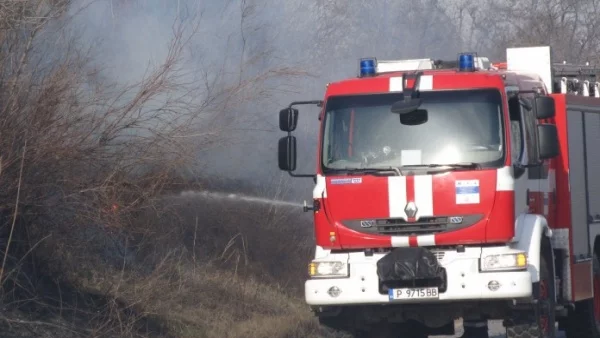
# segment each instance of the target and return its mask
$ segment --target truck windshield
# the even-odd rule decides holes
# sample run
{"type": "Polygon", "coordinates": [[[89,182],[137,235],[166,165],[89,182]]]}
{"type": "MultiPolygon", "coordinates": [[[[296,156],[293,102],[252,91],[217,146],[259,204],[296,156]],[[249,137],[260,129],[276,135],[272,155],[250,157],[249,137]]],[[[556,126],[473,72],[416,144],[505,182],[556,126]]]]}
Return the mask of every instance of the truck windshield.
{"type": "Polygon", "coordinates": [[[420,93],[422,103],[417,113],[421,118],[426,117],[418,124],[401,124],[400,116],[390,111],[392,104],[403,99],[402,93],[390,93],[347,96],[333,96],[327,99],[322,150],[322,167],[326,171],[373,168],[381,168],[436,165],[443,164],[470,164],[480,168],[501,166],[504,159],[504,145],[501,97],[500,91],[496,89],[476,90],[426,91],[420,93]]]}

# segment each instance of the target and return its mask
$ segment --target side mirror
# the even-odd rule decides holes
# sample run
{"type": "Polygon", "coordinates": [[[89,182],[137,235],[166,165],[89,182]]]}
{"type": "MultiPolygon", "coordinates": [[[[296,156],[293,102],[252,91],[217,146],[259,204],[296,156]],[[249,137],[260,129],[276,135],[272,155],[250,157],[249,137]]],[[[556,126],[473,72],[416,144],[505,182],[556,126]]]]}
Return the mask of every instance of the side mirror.
{"type": "Polygon", "coordinates": [[[297,126],[298,118],[298,110],[293,108],[284,108],[279,113],[279,124],[280,130],[287,132],[291,132],[295,130],[297,126]]]}
{"type": "Polygon", "coordinates": [[[553,97],[547,96],[539,96],[535,98],[535,111],[537,119],[542,119],[553,118],[555,115],[555,101],[553,97]]]}
{"type": "Polygon", "coordinates": [[[418,125],[425,123],[428,121],[428,114],[427,110],[421,109],[417,109],[409,113],[401,114],[400,117],[400,121],[402,124],[411,126],[418,125]]]}
{"type": "Polygon", "coordinates": [[[538,136],[539,150],[539,154],[540,160],[543,160],[553,158],[559,155],[559,149],[558,134],[556,126],[552,124],[540,124],[537,126],[538,136]]]}
{"type": "Polygon", "coordinates": [[[297,148],[296,137],[291,135],[280,138],[278,144],[278,161],[280,170],[287,171],[294,171],[296,168],[296,152],[297,148]]]}
{"type": "Polygon", "coordinates": [[[418,109],[421,104],[421,99],[419,98],[411,98],[403,100],[394,103],[391,107],[391,112],[394,113],[402,115],[411,113],[418,109]]]}

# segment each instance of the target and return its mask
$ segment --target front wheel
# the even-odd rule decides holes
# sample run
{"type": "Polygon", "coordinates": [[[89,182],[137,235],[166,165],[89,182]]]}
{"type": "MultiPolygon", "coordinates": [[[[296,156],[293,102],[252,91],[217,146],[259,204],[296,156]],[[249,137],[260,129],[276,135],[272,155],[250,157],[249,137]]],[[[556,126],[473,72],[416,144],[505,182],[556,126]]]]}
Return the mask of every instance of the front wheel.
{"type": "Polygon", "coordinates": [[[543,251],[540,261],[540,282],[534,284],[534,294],[536,297],[537,303],[533,305],[532,309],[528,311],[515,311],[511,317],[505,322],[507,338],[554,338],[556,333],[555,326],[555,287],[553,270],[550,264],[552,261],[548,253],[550,249],[543,251]]]}
{"type": "Polygon", "coordinates": [[[463,322],[464,333],[460,338],[489,338],[488,328],[487,321],[482,321],[478,322],[473,322],[475,323],[467,322],[463,322]]]}
{"type": "Polygon", "coordinates": [[[403,323],[392,323],[385,321],[381,321],[375,324],[365,325],[360,323],[360,319],[350,315],[346,314],[342,315],[323,317],[319,317],[319,321],[320,325],[326,327],[335,334],[344,334],[349,335],[354,338],[402,338],[406,337],[417,338],[426,338],[429,336],[426,329],[420,324],[411,322],[403,323]]]}

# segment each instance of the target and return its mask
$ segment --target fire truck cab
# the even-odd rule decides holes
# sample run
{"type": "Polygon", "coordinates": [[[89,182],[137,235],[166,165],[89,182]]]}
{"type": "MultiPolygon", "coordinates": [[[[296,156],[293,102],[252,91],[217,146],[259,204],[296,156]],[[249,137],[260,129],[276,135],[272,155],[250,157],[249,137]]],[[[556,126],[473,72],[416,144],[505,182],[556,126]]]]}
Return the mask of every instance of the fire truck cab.
{"type": "Polygon", "coordinates": [[[600,105],[600,88],[594,67],[552,62],[550,46],[508,48],[506,62],[495,64],[473,53],[459,54],[456,61],[446,62],[429,59],[395,60],[360,59],[358,76],[328,84],[323,100],[293,102],[279,113],[280,130],[289,133],[278,141],[278,167],[296,177],[312,177],[315,184],[311,203],[305,203],[305,211],[314,212],[315,257],[308,265],[308,277],[305,283],[305,299],[323,325],[361,337],[421,337],[455,333],[454,320],[463,318],[464,337],[488,337],[487,320],[503,320],[507,337],[555,337],[557,329],[566,331],[567,337],[600,337],[600,174],[600,105]],[[291,133],[296,129],[299,113],[295,105],[318,105],[320,125],[316,174],[296,174],[296,138],[291,133]]]}

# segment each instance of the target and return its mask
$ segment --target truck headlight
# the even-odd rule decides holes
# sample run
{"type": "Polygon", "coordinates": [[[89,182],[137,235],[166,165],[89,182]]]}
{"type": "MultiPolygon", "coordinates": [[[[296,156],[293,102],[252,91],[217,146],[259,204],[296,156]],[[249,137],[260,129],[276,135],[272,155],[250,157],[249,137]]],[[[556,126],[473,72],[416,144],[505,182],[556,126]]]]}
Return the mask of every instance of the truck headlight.
{"type": "Polygon", "coordinates": [[[513,270],[525,270],[527,267],[527,255],[521,251],[520,253],[500,254],[491,255],[484,257],[481,261],[481,271],[490,271],[513,270]]]}
{"type": "Polygon", "coordinates": [[[348,264],[340,261],[314,261],[310,263],[308,268],[309,272],[309,276],[314,278],[335,277],[347,277],[349,274],[348,264]]]}

